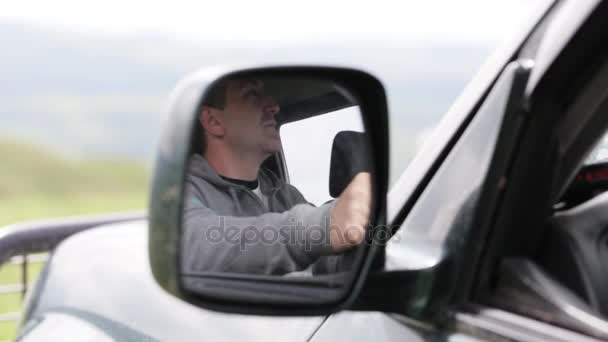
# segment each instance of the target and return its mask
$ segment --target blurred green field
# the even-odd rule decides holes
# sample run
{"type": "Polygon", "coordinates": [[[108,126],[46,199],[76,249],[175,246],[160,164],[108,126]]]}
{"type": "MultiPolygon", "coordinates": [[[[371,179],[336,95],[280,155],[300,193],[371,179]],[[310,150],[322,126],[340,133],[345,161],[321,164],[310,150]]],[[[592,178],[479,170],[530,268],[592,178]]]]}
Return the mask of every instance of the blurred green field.
{"type": "Polygon", "coordinates": [[[0,159],[2,163],[0,170],[0,226],[26,220],[71,215],[145,209],[148,178],[148,173],[143,163],[128,161],[104,160],[69,160],[56,155],[39,147],[26,144],[0,140],[0,159]]]}
{"type": "MultiPolygon", "coordinates": [[[[64,158],[41,147],[9,140],[0,140],[0,159],[2,163],[0,170],[0,227],[24,221],[66,216],[136,210],[143,210],[146,206],[148,178],[148,172],[143,162],[119,160],[73,160],[64,158]]],[[[6,264],[0,268],[0,285],[19,283],[21,278],[20,265],[6,264]]],[[[21,294],[0,294],[0,314],[19,311],[21,306],[21,294]]],[[[0,341],[14,339],[16,322],[0,322],[0,341]]],[[[28,270],[28,280],[34,280],[42,264],[34,264],[28,270]]]]}

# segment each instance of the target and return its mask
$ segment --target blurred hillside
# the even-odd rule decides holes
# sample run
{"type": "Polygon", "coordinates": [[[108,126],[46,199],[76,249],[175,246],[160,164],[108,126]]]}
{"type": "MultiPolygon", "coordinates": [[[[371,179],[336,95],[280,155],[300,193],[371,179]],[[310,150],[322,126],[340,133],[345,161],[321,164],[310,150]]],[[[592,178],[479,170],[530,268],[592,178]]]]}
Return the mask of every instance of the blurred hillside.
{"type": "Polygon", "coordinates": [[[0,159],[2,163],[0,170],[0,226],[24,220],[71,215],[145,209],[147,202],[148,173],[144,165],[138,162],[119,160],[70,160],[54,154],[42,147],[12,141],[0,140],[0,159]]]}

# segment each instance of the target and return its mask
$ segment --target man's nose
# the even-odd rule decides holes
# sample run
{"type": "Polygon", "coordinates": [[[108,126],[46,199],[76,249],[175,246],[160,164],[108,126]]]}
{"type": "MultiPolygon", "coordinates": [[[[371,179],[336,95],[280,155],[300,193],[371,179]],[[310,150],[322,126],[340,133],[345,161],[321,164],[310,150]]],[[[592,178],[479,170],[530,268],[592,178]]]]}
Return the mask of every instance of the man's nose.
{"type": "Polygon", "coordinates": [[[267,97],[267,99],[266,103],[264,107],[264,112],[273,116],[277,114],[280,110],[280,107],[274,98],[270,97],[267,97]]]}

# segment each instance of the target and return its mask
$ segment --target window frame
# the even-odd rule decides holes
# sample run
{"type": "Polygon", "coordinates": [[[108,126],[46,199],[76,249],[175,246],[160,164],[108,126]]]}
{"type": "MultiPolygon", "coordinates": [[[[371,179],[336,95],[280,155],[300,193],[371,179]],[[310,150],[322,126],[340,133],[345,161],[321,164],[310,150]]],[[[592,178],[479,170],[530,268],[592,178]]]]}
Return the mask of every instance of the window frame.
{"type": "MultiPolygon", "coordinates": [[[[281,148],[280,152],[275,153],[275,157],[277,161],[278,167],[283,173],[281,176],[286,183],[291,184],[291,177],[289,173],[289,166],[286,159],[285,154],[283,143],[283,137],[281,134],[281,129],[284,125],[288,125],[320,117],[320,116],[331,115],[339,111],[350,109],[359,108],[358,104],[354,103],[352,106],[340,108],[331,111],[319,113],[313,115],[301,116],[296,120],[292,120],[279,123],[279,133],[281,136],[281,148]]],[[[364,124],[361,120],[362,129],[364,130],[364,124]]],[[[361,116],[361,111],[362,110],[358,109],[359,116],[361,116]]],[[[329,145],[327,149],[331,149],[331,145],[329,145]]],[[[343,130],[338,130],[339,132],[343,130]]]]}
{"type": "MultiPolygon", "coordinates": [[[[521,106],[528,112],[524,132],[511,161],[503,168],[492,171],[496,175],[484,187],[497,196],[498,205],[486,223],[490,232],[478,257],[483,261],[476,274],[474,284],[464,297],[464,301],[494,306],[492,294],[500,262],[507,256],[531,257],[535,248],[543,241],[541,235],[543,224],[552,213],[553,204],[583,162],[588,153],[608,128],[608,121],[600,117],[608,108],[608,92],[604,91],[600,103],[583,103],[590,93],[595,94],[600,87],[606,89],[608,78],[597,72],[608,68],[608,50],[597,43],[604,38],[597,30],[602,27],[599,18],[608,11],[608,5],[604,3],[597,8],[550,65],[546,68],[546,72],[521,106]],[[570,123],[583,118],[588,120],[577,126],[570,123]]],[[[508,312],[542,322],[544,316],[553,314],[538,306],[538,312],[508,312]]],[[[585,331],[590,335],[597,335],[597,332],[585,331]]],[[[573,326],[569,326],[570,332],[575,330],[573,326]]],[[[482,203],[486,202],[482,196],[482,203]]]]}

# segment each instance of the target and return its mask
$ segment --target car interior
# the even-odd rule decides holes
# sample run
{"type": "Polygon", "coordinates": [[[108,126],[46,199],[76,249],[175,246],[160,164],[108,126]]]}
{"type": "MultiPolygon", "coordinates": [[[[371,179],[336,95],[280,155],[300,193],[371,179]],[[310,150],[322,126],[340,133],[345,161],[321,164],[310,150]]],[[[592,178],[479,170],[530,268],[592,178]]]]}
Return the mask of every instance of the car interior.
{"type": "Polygon", "coordinates": [[[536,251],[527,257],[510,257],[503,260],[499,267],[500,279],[493,302],[499,306],[583,332],[589,332],[589,324],[603,336],[608,330],[608,232],[608,194],[605,181],[588,175],[600,175],[607,170],[605,163],[582,166],[565,194],[554,207],[554,212],[549,216],[541,230],[541,242],[536,251]]]}
{"type": "Polygon", "coordinates": [[[497,306],[503,308],[568,328],[600,337],[605,337],[608,332],[608,254],[608,193],[600,180],[595,187],[581,182],[590,170],[598,170],[598,165],[583,166],[571,185],[541,229],[541,242],[536,251],[526,257],[512,257],[504,258],[498,268],[499,279],[494,297],[489,301],[497,306]]]}
{"type": "Polygon", "coordinates": [[[537,260],[555,279],[579,296],[597,314],[608,318],[608,194],[606,190],[606,178],[608,167],[605,163],[584,166],[578,173],[570,187],[560,202],[565,204],[563,208],[558,207],[554,215],[548,221],[546,226],[544,243],[538,251],[537,260]]]}
{"type": "MultiPolygon", "coordinates": [[[[528,171],[530,178],[528,184],[538,184],[537,192],[544,192],[548,206],[544,208],[529,202],[530,212],[522,212],[521,216],[536,217],[534,221],[528,220],[528,227],[511,227],[510,243],[518,241],[519,246],[526,245],[527,249],[510,245],[511,252],[498,263],[494,281],[494,292],[487,301],[498,307],[581,332],[604,338],[608,335],[608,191],[608,163],[600,161],[592,164],[585,164],[586,157],[592,152],[607,130],[604,113],[608,105],[605,89],[608,82],[608,66],[602,61],[595,65],[594,73],[587,73],[586,84],[576,84],[582,90],[560,105],[564,113],[551,134],[556,146],[553,161],[547,156],[546,168],[540,167],[536,174],[528,171]],[[529,222],[537,222],[531,227],[529,222]],[[535,208],[537,213],[530,214],[535,208]]],[[[520,195],[526,193],[521,189],[520,195]]]]}

